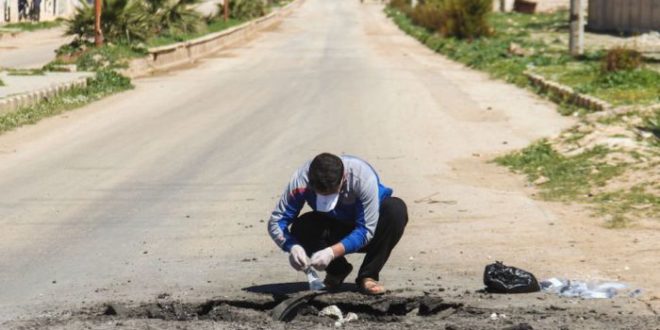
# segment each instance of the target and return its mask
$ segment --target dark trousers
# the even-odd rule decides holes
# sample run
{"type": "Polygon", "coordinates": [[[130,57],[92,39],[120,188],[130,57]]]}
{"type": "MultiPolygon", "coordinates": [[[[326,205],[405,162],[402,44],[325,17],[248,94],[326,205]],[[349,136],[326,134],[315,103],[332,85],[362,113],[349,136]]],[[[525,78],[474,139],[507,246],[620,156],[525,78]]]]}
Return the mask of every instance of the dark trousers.
{"type": "MultiPolygon", "coordinates": [[[[379,274],[387,261],[391,253],[403,234],[408,218],[407,208],[403,200],[396,197],[388,197],[383,200],[380,207],[378,223],[372,240],[358,252],[366,254],[357,276],[356,283],[367,277],[379,280],[379,274]]],[[[303,247],[309,256],[316,252],[339,242],[355,228],[355,223],[348,223],[333,219],[320,212],[308,212],[295,219],[291,225],[290,232],[303,247]]],[[[339,274],[346,273],[350,265],[344,256],[332,260],[325,271],[330,274],[339,274]]]]}

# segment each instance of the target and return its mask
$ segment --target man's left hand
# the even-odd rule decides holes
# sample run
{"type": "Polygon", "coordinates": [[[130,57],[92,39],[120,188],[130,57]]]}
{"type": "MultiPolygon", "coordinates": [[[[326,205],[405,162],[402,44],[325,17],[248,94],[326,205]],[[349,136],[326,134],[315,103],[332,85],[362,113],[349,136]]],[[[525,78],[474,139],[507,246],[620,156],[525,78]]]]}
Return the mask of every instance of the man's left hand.
{"type": "Polygon", "coordinates": [[[316,252],[312,255],[311,260],[311,265],[316,269],[320,271],[324,271],[329,264],[333,260],[335,256],[331,247],[329,247],[322,250],[316,252]]]}

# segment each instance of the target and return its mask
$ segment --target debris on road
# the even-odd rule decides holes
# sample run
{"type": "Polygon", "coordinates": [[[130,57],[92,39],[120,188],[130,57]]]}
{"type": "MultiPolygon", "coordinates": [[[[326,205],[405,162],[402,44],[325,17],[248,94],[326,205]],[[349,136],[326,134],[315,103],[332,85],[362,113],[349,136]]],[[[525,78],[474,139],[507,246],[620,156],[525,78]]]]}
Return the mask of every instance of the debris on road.
{"type": "Polygon", "coordinates": [[[506,314],[499,314],[495,312],[488,317],[492,320],[495,321],[499,319],[503,319],[507,318],[506,314]]]}
{"type": "Polygon", "coordinates": [[[495,293],[528,293],[540,291],[539,283],[533,274],[524,270],[514,267],[507,266],[499,261],[497,262],[486,266],[483,280],[487,291],[495,293]]]}
{"type": "MultiPolygon", "coordinates": [[[[602,283],[596,282],[591,282],[577,281],[555,278],[551,278],[540,283],[541,287],[544,292],[554,293],[566,297],[577,297],[585,299],[610,299],[615,297],[620,291],[628,288],[628,286],[622,283],[614,282],[606,282],[602,283]]],[[[635,297],[641,294],[641,289],[637,289],[627,294],[631,297],[635,297]]]]}
{"type": "Polygon", "coordinates": [[[331,305],[324,308],[319,312],[319,316],[324,317],[330,317],[335,319],[334,327],[341,327],[346,323],[358,320],[359,318],[356,313],[351,312],[347,313],[345,318],[343,315],[341,310],[335,305],[331,305]]]}

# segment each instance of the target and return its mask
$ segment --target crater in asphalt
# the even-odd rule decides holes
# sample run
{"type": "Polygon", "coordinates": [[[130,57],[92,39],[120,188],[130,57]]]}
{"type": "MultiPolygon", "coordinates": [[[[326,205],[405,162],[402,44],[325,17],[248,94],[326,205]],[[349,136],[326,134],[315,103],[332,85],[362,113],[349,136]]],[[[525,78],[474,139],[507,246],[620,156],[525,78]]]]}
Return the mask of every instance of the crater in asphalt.
{"type": "MultiPolygon", "coordinates": [[[[265,322],[271,320],[273,311],[278,304],[285,300],[289,296],[276,296],[271,299],[240,299],[236,300],[222,299],[214,299],[199,303],[189,303],[173,300],[164,300],[132,306],[125,305],[120,303],[109,303],[102,306],[102,311],[88,311],[89,317],[100,316],[110,316],[118,318],[141,318],[183,321],[201,320],[239,322],[265,322]]],[[[351,312],[357,314],[360,320],[376,322],[393,322],[400,321],[402,317],[414,315],[424,317],[440,314],[450,315],[463,309],[463,303],[449,302],[440,297],[427,296],[413,297],[396,297],[392,296],[372,297],[354,293],[339,293],[328,295],[320,295],[301,305],[287,321],[298,319],[322,321],[331,319],[318,316],[319,311],[328,306],[335,305],[339,307],[344,314],[351,312]]]]}
{"type": "Polygon", "coordinates": [[[140,303],[112,302],[102,303],[76,310],[53,311],[32,319],[15,320],[5,324],[0,324],[0,328],[69,330],[96,329],[137,329],[154,328],[166,330],[175,329],[212,329],[225,328],[256,329],[291,329],[334,328],[335,319],[319,316],[319,311],[328,306],[335,305],[346,315],[350,312],[357,314],[359,319],[343,326],[359,330],[388,329],[469,329],[473,330],[586,329],[648,329],[650,324],[660,324],[660,315],[651,311],[642,311],[637,308],[626,308],[621,304],[634,302],[629,300],[609,301],[573,301],[539,295],[496,295],[466,292],[456,295],[438,295],[431,293],[416,295],[395,292],[381,297],[371,297],[350,291],[337,293],[326,293],[319,295],[299,306],[288,324],[273,320],[272,313],[281,302],[300,293],[294,292],[283,294],[251,294],[238,298],[220,298],[201,301],[179,300],[168,294],[161,294],[149,301],[140,303]]]}

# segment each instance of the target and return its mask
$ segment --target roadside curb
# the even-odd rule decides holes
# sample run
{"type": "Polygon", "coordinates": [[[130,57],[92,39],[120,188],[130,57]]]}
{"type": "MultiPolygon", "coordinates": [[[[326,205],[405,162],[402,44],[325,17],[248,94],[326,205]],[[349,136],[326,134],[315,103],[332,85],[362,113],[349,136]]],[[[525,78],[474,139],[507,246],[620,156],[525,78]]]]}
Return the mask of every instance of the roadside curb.
{"type": "Polygon", "coordinates": [[[532,85],[538,87],[542,92],[546,92],[558,97],[562,100],[571,104],[594,111],[602,111],[614,108],[609,103],[605,101],[592,96],[582,94],[575,91],[570,87],[561,84],[534,73],[528,72],[524,72],[524,74],[529,80],[532,85]]]}
{"type": "Polygon", "coordinates": [[[122,70],[122,74],[132,79],[152,74],[156,72],[166,70],[180,66],[193,63],[197,60],[216,52],[234,43],[246,40],[253,36],[258,32],[279,22],[283,17],[288,16],[291,12],[302,4],[305,0],[296,0],[277,10],[265,16],[244,23],[235,27],[222,31],[203,36],[192,40],[165,46],[150,48],[148,49],[149,55],[143,58],[136,59],[131,61],[128,69],[122,70]]]}
{"type": "Polygon", "coordinates": [[[53,85],[33,91],[9,96],[5,98],[0,99],[0,115],[12,112],[22,108],[34,105],[45,99],[57,96],[61,93],[68,91],[75,88],[87,87],[87,77],[82,77],[72,81],[53,85]]]}

